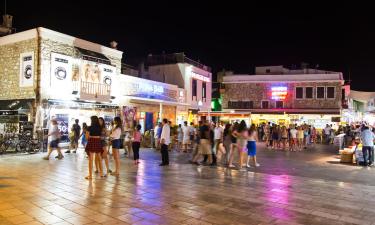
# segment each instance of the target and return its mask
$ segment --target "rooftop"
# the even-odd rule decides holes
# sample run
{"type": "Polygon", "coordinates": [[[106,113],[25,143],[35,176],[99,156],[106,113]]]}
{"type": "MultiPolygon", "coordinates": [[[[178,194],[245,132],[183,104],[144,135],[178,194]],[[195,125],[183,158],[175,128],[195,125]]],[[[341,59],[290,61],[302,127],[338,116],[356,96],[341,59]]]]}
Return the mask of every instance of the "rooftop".
{"type": "Polygon", "coordinates": [[[223,79],[224,83],[228,83],[255,82],[253,83],[260,82],[298,82],[321,81],[331,81],[344,82],[343,76],[342,73],[333,73],[331,74],[290,74],[268,75],[256,75],[240,74],[236,75],[226,76],[223,79]]]}
{"type": "Polygon", "coordinates": [[[150,54],[147,58],[146,63],[147,66],[162,65],[168,64],[185,63],[189,64],[209,72],[211,72],[211,68],[210,67],[203,64],[198,61],[193,60],[187,57],[186,57],[184,53],[171,53],[173,54],[168,54],[154,55],[150,54]]]}

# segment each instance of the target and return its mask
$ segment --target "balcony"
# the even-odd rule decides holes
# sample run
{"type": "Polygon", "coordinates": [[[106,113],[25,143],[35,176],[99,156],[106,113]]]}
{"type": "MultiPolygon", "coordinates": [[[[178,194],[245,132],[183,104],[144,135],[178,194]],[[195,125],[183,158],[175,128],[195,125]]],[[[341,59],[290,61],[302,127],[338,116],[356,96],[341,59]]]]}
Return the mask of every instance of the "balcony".
{"type": "Polygon", "coordinates": [[[78,81],[73,83],[73,93],[79,93],[79,99],[82,100],[100,102],[109,102],[111,97],[110,95],[111,93],[111,86],[107,84],[94,83],[90,82],[80,81],[78,81]]]}

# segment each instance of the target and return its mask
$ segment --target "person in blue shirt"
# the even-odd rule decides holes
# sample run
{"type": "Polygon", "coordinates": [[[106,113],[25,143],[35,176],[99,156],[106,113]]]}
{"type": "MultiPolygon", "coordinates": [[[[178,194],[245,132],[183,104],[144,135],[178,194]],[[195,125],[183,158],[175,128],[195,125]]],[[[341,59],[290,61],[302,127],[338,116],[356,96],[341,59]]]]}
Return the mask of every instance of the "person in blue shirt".
{"type": "Polygon", "coordinates": [[[163,126],[161,122],[159,122],[156,132],[157,132],[157,149],[160,149],[160,141],[162,132],[162,128],[163,126]]]}
{"type": "Polygon", "coordinates": [[[371,131],[370,130],[368,126],[365,126],[362,132],[361,133],[362,148],[364,161],[364,166],[371,166],[373,165],[374,157],[373,158],[374,152],[374,142],[375,136],[373,132],[371,131]]]}

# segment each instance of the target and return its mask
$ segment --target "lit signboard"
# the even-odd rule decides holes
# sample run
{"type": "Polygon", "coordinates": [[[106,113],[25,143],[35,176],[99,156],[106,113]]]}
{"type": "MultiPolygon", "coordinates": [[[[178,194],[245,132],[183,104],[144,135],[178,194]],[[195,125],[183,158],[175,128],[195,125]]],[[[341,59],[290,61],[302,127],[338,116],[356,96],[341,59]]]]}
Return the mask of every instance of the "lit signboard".
{"type": "Polygon", "coordinates": [[[286,98],[287,94],[287,87],[283,86],[279,86],[275,87],[272,87],[271,90],[271,99],[276,100],[284,100],[286,98]]]}
{"type": "Polygon", "coordinates": [[[199,74],[194,72],[191,72],[191,77],[195,79],[201,80],[205,82],[210,82],[210,78],[199,74]]]}

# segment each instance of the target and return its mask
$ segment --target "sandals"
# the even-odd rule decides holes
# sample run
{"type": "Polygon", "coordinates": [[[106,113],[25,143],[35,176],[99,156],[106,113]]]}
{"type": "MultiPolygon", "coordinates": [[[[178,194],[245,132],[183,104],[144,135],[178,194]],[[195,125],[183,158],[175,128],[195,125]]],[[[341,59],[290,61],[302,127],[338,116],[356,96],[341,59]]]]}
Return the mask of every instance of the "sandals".
{"type": "Polygon", "coordinates": [[[92,176],[86,176],[85,179],[90,180],[92,179],[92,176]]]}

